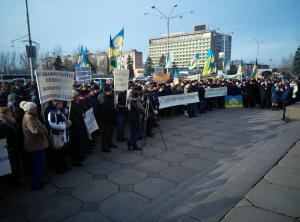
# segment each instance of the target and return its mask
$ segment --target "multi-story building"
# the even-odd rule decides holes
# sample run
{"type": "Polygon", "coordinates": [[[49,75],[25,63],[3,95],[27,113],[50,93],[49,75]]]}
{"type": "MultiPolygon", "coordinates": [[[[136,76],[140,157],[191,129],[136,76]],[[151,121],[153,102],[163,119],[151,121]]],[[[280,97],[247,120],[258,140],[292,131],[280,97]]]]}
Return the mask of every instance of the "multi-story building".
{"type": "Polygon", "coordinates": [[[132,50],[124,52],[123,51],[120,60],[120,64],[121,68],[127,69],[127,60],[129,56],[132,58],[133,63],[133,67],[135,75],[141,75],[141,72],[143,68],[142,53],[134,49],[132,49],[132,50]]]}
{"type": "MultiPolygon", "coordinates": [[[[211,48],[213,52],[215,59],[219,66],[223,64],[224,60],[223,58],[219,58],[219,53],[224,51],[225,46],[225,63],[230,60],[231,56],[231,45],[232,37],[229,35],[225,35],[214,30],[209,30],[206,25],[201,25],[199,26],[194,26],[193,33],[183,33],[173,34],[169,35],[169,52],[173,52],[174,56],[174,61],[178,67],[187,67],[192,59],[194,58],[195,54],[199,53],[200,57],[200,66],[204,65],[208,49],[211,48]],[[223,43],[225,38],[225,44],[223,43]]],[[[167,55],[167,48],[168,36],[163,36],[158,38],[153,38],[149,40],[149,55],[152,59],[155,67],[158,67],[160,58],[163,55],[167,55]]]]}

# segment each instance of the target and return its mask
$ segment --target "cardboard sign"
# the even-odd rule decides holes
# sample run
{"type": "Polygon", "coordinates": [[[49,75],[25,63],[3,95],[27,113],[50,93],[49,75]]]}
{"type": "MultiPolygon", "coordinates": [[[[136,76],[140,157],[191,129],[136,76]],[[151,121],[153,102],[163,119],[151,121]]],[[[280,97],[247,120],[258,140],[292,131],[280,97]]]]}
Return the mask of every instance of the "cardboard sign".
{"type": "Polygon", "coordinates": [[[170,74],[168,73],[155,73],[154,72],[153,77],[154,82],[159,83],[164,83],[170,80],[170,74]]]}
{"type": "Polygon", "coordinates": [[[196,74],[196,75],[189,76],[185,76],[184,79],[187,80],[192,81],[196,80],[200,80],[200,74],[196,74]]]}
{"type": "Polygon", "coordinates": [[[237,95],[239,96],[226,96],[225,99],[225,108],[243,108],[243,100],[241,95],[237,95]]]}
{"type": "Polygon", "coordinates": [[[6,139],[1,139],[0,142],[0,176],[7,175],[7,174],[11,174],[12,172],[9,158],[7,148],[5,147],[6,145],[6,139]]]}
{"type": "Polygon", "coordinates": [[[227,87],[219,87],[217,88],[206,88],[205,91],[205,98],[218,97],[222,96],[226,96],[227,94],[227,87]]]}
{"type": "Polygon", "coordinates": [[[78,84],[86,83],[90,83],[92,80],[92,78],[91,67],[75,67],[75,71],[76,81],[78,84]]]}
{"type": "Polygon", "coordinates": [[[73,84],[74,78],[74,73],[72,72],[60,71],[41,71],[43,72],[38,72],[36,73],[36,77],[38,88],[40,100],[41,104],[46,102],[49,101],[54,100],[71,101],[73,84]]]}
{"type": "Polygon", "coordinates": [[[117,91],[123,91],[128,90],[129,74],[129,70],[115,70],[114,73],[114,90],[117,91]]]}
{"type": "Polygon", "coordinates": [[[192,92],[194,93],[178,94],[179,95],[162,96],[158,97],[159,101],[159,109],[175,106],[180,105],[199,102],[199,99],[198,92],[192,92]]]}
{"type": "Polygon", "coordinates": [[[98,129],[99,129],[99,127],[96,120],[93,112],[93,108],[91,108],[87,111],[86,111],[85,115],[84,120],[88,133],[89,134],[91,134],[98,129]]]}

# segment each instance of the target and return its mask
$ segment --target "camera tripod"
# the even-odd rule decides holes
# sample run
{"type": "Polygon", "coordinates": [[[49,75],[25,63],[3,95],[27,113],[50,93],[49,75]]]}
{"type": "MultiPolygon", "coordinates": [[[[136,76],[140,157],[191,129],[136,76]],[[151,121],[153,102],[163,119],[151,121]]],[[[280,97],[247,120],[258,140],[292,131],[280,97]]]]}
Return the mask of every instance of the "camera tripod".
{"type": "MultiPolygon", "coordinates": [[[[151,103],[149,98],[148,97],[145,103],[145,113],[144,122],[143,143],[141,152],[143,156],[143,152],[145,145],[146,147],[146,135],[147,125],[147,121],[150,115],[154,120],[157,120],[157,116],[151,103]],[[153,116],[150,112],[149,114],[149,110],[150,106],[153,111],[153,116]]],[[[158,126],[159,132],[161,136],[166,152],[168,150],[166,145],[164,137],[161,129],[159,125],[158,126]]]]}

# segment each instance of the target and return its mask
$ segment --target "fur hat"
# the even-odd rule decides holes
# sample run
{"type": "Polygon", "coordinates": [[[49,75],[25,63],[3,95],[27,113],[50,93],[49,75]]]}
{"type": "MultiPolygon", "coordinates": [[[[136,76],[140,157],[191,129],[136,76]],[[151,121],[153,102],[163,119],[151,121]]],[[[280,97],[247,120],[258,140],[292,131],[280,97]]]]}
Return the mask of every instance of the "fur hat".
{"type": "Polygon", "coordinates": [[[20,103],[20,107],[26,112],[34,109],[38,107],[37,106],[34,102],[29,102],[23,101],[20,103]]]}

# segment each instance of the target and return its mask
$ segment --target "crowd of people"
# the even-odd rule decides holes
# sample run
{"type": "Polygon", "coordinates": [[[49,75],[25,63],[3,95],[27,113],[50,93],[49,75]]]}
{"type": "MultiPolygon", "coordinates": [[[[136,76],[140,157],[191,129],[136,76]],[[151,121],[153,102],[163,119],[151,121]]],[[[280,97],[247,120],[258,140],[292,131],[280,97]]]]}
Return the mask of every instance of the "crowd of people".
{"type": "Polygon", "coordinates": [[[109,80],[99,85],[93,82],[88,84],[74,85],[72,93],[72,102],[54,100],[41,105],[39,101],[37,86],[33,80],[24,85],[2,83],[0,91],[0,139],[7,138],[7,147],[12,170],[12,174],[0,178],[2,182],[18,185],[22,176],[27,176],[31,178],[31,190],[42,189],[44,185],[42,177],[46,165],[54,168],[57,173],[63,174],[72,167],[80,167],[88,154],[93,152],[93,148],[97,145],[98,138],[101,138],[101,152],[108,152],[117,147],[113,141],[126,142],[129,151],[142,149],[136,143],[145,136],[154,137],[153,128],[158,126],[158,120],[172,116],[185,115],[190,119],[211,110],[224,108],[224,97],[205,98],[205,92],[207,88],[227,87],[227,95],[242,95],[244,108],[253,108],[257,107],[275,110],[281,109],[285,110],[285,107],[300,99],[299,81],[295,80],[268,79],[230,80],[199,80],[187,81],[183,80],[176,84],[169,82],[158,84],[152,81],[129,82],[129,91],[114,92],[113,83],[109,80]],[[159,96],[182,94],[191,92],[198,92],[199,102],[185,105],[181,105],[159,109],[159,96]],[[97,122],[99,126],[99,130],[89,135],[84,120],[85,112],[92,108],[97,122]],[[130,136],[126,139],[125,124],[129,124],[130,136]],[[116,138],[113,138],[115,127],[116,129],[116,138]]]}

